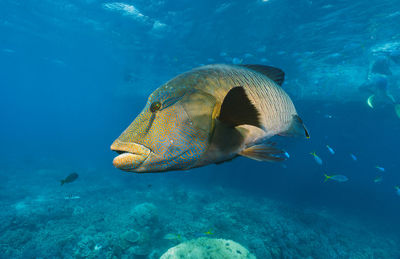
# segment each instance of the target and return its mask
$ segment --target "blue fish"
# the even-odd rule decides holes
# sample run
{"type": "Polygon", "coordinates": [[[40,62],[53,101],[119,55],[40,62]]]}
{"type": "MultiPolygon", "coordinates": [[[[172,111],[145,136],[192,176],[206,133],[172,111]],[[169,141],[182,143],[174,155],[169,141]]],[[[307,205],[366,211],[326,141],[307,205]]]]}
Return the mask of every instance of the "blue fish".
{"type": "Polygon", "coordinates": [[[348,177],[343,175],[335,175],[329,176],[326,174],[324,174],[325,177],[324,182],[328,181],[330,179],[340,182],[346,182],[348,181],[348,177]]]}
{"type": "Polygon", "coordinates": [[[357,161],[357,158],[354,154],[350,153],[351,158],[355,161],[357,161]]]}
{"type": "Polygon", "coordinates": [[[335,151],[328,145],[326,145],[327,148],[329,152],[333,155],[335,154],[335,151]]]}
{"type": "Polygon", "coordinates": [[[377,176],[374,180],[375,183],[378,183],[382,182],[383,178],[382,176],[377,176]]]}
{"type": "Polygon", "coordinates": [[[309,154],[313,155],[314,158],[317,164],[318,163],[320,165],[324,164],[323,163],[322,159],[315,153],[317,152],[313,152],[309,154]]]}
{"type": "Polygon", "coordinates": [[[376,170],[377,169],[382,172],[386,171],[385,170],[385,168],[378,166],[376,166],[376,170]]]}
{"type": "Polygon", "coordinates": [[[396,192],[397,195],[400,196],[400,187],[399,186],[395,186],[396,192]]]}
{"type": "Polygon", "coordinates": [[[214,235],[214,231],[213,233],[210,229],[209,231],[203,232],[196,234],[196,237],[204,237],[212,235],[214,235]]]}

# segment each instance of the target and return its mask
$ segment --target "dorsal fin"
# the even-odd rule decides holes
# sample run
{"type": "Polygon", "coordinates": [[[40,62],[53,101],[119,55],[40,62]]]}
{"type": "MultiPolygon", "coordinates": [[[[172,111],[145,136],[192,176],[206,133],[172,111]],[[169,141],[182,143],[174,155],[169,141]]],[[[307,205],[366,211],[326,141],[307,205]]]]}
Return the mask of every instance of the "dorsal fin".
{"type": "Polygon", "coordinates": [[[260,73],[267,76],[269,78],[274,81],[279,85],[281,86],[283,83],[285,74],[284,73],[281,69],[270,66],[261,65],[253,64],[246,64],[242,65],[239,65],[260,73]]]}
{"type": "Polygon", "coordinates": [[[243,87],[239,86],[233,88],[229,91],[225,97],[221,106],[221,110],[218,119],[222,122],[233,127],[240,125],[252,125],[261,128],[261,124],[259,119],[260,115],[256,108],[249,99],[243,87]]]}

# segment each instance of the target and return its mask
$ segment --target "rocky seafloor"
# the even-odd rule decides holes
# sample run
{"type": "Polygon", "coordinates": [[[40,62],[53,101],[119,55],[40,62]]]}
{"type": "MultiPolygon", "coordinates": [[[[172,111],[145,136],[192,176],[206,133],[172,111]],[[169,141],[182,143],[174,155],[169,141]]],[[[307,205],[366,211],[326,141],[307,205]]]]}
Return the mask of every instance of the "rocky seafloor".
{"type": "Polygon", "coordinates": [[[30,174],[14,174],[2,177],[0,186],[2,191],[0,195],[0,258],[158,258],[170,248],[186,241],[202,237],[229,239],[242,245],[258,258],[400,258],[400,249],[398,237],[376,231],[370,226],[355,218],[336,214],[328,210],[296,207],[267,197],[254,196],[235,190],[217,186],[205,186],[201,187],[181,182],[175,178],[135,175],[116,178],[113,173],[98,178],[99,172],[89,172],[81,177],[75,182],[61,187],[57,181],[64,176],[62,172],[51,170],[38,170],[30,174]]]}

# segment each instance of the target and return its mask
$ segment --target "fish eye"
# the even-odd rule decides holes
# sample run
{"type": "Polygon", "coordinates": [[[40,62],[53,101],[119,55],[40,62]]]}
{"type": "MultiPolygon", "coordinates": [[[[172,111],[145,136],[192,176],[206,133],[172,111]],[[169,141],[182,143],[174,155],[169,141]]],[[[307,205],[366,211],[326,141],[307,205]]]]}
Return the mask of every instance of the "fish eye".
{"type": "Polygon", "coordinates": [[[154,112],[160,109],[161,107],[161,103],[159,102],[155,102],[151,104],[150,109],[151,112],[154,112]]]}

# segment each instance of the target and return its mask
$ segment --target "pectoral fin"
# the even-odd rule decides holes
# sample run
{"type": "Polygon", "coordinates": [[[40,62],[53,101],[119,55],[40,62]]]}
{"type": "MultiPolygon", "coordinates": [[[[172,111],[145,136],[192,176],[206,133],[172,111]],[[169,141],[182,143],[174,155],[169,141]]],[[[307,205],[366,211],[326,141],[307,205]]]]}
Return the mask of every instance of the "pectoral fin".
{"type": "Polygon", "coordinates": [[[255,145],[241,151],[239,154],[240,155],[247,157],[254,160],[261,161],[281,161],[285,160],[285,156],[281,156],[285,153],[281,150],[274,147],[273,148],[273,144],[267,145],[269,144],[258,144],[260,145],[255,145]]]}
{"type": "Polygon", "coordinates": [[[245,124],[255,126],[261,128],[260,118],[259,120],[260,115],[258,111],[248,97],[243,87],[238,86],[233,88],[229,91],[225,97],[221,106],[221,110],[218,119],[222,122],[232,127],[234,127],[245,124]]]}

